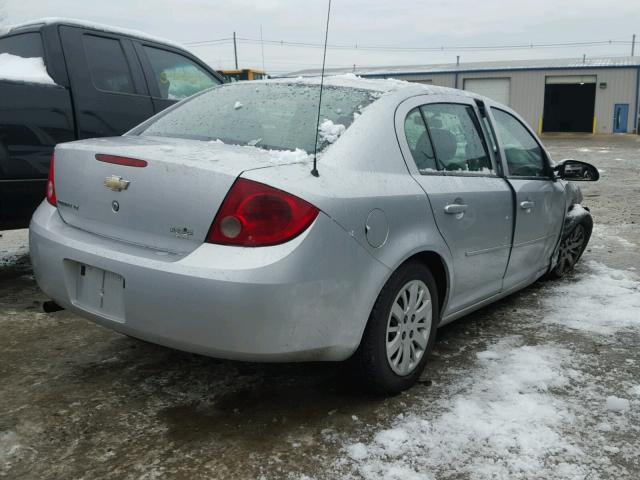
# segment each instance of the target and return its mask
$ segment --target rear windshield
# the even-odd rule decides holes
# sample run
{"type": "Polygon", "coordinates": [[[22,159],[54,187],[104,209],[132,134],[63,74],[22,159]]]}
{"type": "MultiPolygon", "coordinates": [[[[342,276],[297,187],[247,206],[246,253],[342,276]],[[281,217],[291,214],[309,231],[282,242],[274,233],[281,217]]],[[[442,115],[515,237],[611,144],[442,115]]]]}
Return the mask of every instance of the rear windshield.
{"type": "MultiPolygon", "coordinates": [[[[174,137],[204,140],[219,140],[227,144],[250,145],[265,149],[292,150],[299,148],[311,153],[314,149],[319,92],[319,86],[313,85],[275,83],[243,82],[214,88],[181,104],[143,128],[134,130],[131,134],[174,137]]],[[[319,151],[336,140],[354,120],[363,108],[374,100],[374,92],[350,88],[336,87],[324,87],[320,120],[321,125],[318,145],[319,151]]]]}
{"type": "Polygon", "coordinates": [[[39,33],[35,32],[19,34],[0,38],[0,54],[6,53],[24,58],[43,57],[43,50],[41,37],[39,33]]]}

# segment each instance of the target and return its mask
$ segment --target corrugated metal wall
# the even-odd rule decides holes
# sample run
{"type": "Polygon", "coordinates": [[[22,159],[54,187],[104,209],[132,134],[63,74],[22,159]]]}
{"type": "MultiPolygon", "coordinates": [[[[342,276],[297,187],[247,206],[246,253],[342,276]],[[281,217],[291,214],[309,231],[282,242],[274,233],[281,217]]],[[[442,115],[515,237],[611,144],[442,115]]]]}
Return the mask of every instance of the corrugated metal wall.
{"type": "MultiPolygon", "coordinates": [[[[510,95],[510,107],[522,115],[534,130],[538,131],[543,114],[545,85],[545,76],[568,75],[595,75],[597,79],[595,107],[595,113],[597,124],[597,133],[613,133],[613,123],[614,105],[618,103],[629,105],[628,132],[632,132],[634,127],[637,80],[638,70],[634,68],[613,68],[611,69],[580,69],[484,72],[462,73],[458,74],[457,87],[462,89],[465,78],[511,78],[510,95]],[[599,88],[602,81],[607,84],[606,88],[599,88]]],[[[445,74],[405,75],[396,77],[408,81],[421,81],[430,80],[433,85],[456,87],[456,74],[445,74]]]]}

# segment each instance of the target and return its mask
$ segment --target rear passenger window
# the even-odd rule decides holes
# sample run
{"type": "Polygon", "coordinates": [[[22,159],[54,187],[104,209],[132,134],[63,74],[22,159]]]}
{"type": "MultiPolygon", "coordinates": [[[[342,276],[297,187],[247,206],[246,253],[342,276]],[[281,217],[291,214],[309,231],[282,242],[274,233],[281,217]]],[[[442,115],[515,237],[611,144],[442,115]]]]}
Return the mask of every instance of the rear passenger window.
{"type": "Polygon", "coordinates": [[[94,86],[98,89],[111,92],[124,93],[135,93],[129,66],[123,50],[119,41],[112,39],[91,35],[84,35],[83,40],[87,57],[89,68],[94,86]]]}
{"type": "Polygon", "coordinates": [[[419,108],[414,108],[408,115],[405,120],[405,124],[404,128],[406,137],[411,153],[416,164],[421,173],[431,171],[437,170],[437,166],[435,161],[435,157],[425,124],[419,108]]]}
{"type": "Polygon", "coordinates": [[[438,163],[445,171],[468,172],[487,174],[493,173],[492,164],[478,119],[472,106],[460,104],[429,104],[421,107],[433,145],[438,163]]]}
{"type": "Polygon", "coordinates": [[[144,49],[150,61],[154,74],[155,80],[160,92],[160,97],[165,99],[180,100],[212,86],[219,84],[220,82],[199,66],[184,56],[164,50],[145,46],[144,49]]]}

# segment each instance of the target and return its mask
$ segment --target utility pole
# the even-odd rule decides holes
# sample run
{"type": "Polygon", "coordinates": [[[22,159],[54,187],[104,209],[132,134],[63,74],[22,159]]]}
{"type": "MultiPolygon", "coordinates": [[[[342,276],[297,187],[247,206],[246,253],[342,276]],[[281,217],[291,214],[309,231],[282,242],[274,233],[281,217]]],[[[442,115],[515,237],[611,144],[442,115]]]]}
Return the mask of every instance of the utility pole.
{"type": "Polygon", "coordinates": [[[264,57],[264,51],[263,34],[262,25],[260,25],[260,39],[261,45],[262,65],[262,70],[266,75],[266,71],[264,57]]]}
{"type": "Polygon", "coordinates": [[[631,54],[632,58],[634,56],[635,48],[636,34],[633,34],[632,39],[631,54]]]}
{"type": "Polygon", "coordinates": [[[234,30],[233,35],[234,54],[235,60],[235,69],[238,70],[238,65],[237,48],[236,37],[236,33],[234,30]]]}

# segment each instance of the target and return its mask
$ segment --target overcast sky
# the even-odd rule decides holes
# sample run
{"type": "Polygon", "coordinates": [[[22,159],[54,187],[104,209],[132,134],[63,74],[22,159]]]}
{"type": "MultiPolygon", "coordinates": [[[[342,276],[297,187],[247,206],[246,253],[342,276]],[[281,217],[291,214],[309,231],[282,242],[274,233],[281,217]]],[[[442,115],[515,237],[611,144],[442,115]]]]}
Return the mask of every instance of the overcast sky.
{"type": "MultiPolygon", "coordinates": [[[[604,41],[613,40],[630,42],[633,33],[640,33],[640,0],[538,0],[532,2],[488,0],[333,0],[328,43],[335,45],[414,47],[455,47],[469,45],[501,45],[604,41]]],[[[327,1],[266,0],[260,1],[238,0],[217,1],[211,0],[110,0],[106,2],[71,0],[0,0],[10,24],[47,16],[72,17],[139,30],[183,43],[230,38],[235,30],[240,38],[259,39],[261,26],[265,40],[318,44],[323,43],[327,1]]],[[[489,50],[475,51],[453,50],[434,52],[329,49],[327,55],[327,67],[419,64],[456,62],[456,55],[461,55],[461,62],[512,59],[611,56],[630,55],[631,45],[613,45],[514,50],[489,50]]],[[[319,67],[322,60],[322,49],[284,46],[266,44],[264,48],[264,63],[268,72],[277,73],[319,67]]],[[[233,45],[229,41],[219,44],[188,47],[215,68],[233,68],[233,45]]],[[[239,67],[262,68],[261,43],[248,43],[243,40],[238,43],[239,67]]]]}

